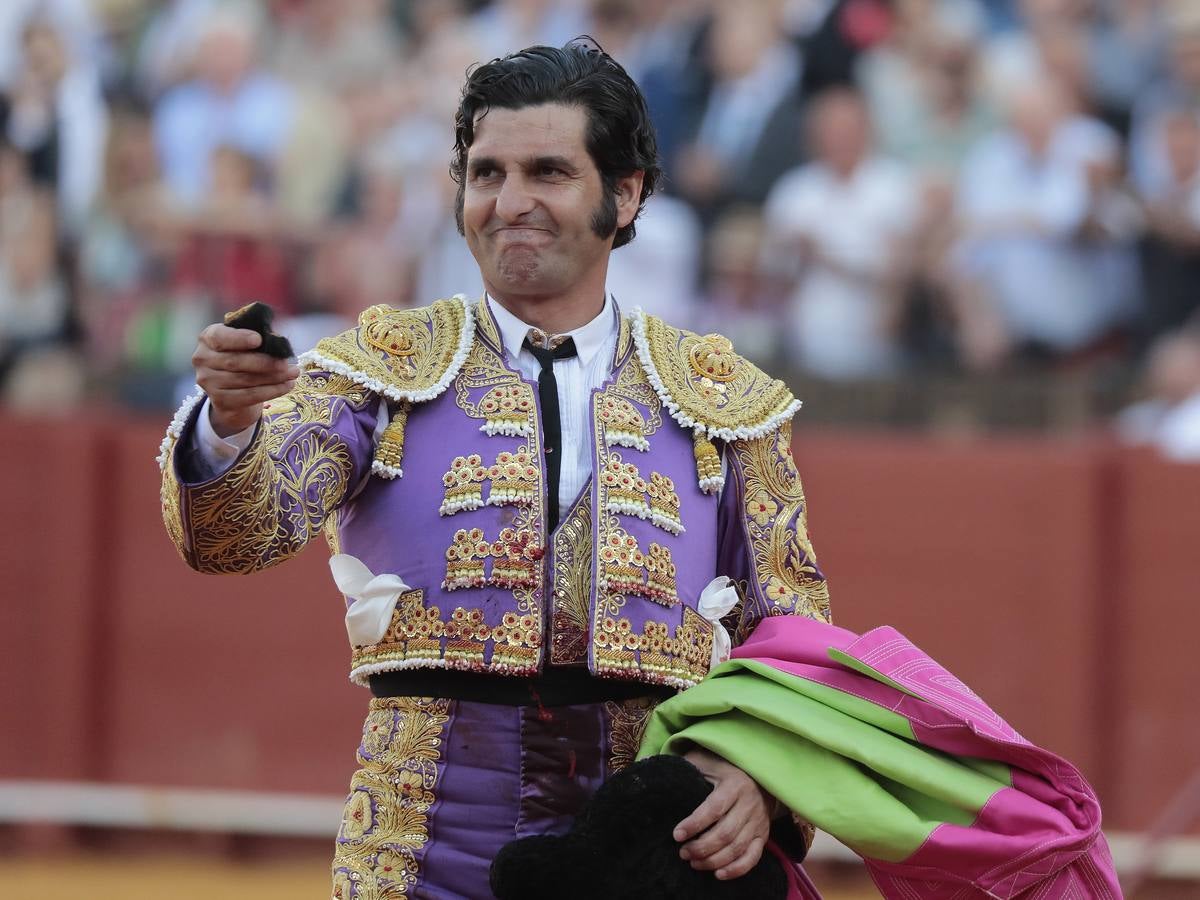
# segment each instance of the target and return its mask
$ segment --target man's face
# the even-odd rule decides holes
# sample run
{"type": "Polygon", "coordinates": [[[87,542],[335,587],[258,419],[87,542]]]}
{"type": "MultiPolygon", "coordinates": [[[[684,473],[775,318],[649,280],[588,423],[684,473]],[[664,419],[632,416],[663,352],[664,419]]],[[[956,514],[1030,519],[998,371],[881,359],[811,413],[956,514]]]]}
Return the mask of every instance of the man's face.
{"type": "MultiPolygon", "coordinates": [[[[587,115],[581,107],[544,103],[515,110],[492,108],[476,122],[473,142],[468,151],[463,194],[463,232],[489,290],[502,296],[551,297],[563,294],[598,272],[601,282],[614,236],[597,234],[592,225],[604,202],[602,179],[585,146],[587,115]]],[[[618,225],[628,224],[637,210],[636,197],[629,208],[629,178],[618,184],[618,225]]]]}

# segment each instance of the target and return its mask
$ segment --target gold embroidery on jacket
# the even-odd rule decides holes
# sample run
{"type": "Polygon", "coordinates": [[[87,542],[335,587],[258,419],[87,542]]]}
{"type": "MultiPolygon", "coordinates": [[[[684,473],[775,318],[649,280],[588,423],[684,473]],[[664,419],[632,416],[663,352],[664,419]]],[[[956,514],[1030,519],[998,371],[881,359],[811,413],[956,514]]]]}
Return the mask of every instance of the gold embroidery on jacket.
{"type": "Polygon", "coordinates": [[[681,502],[672,479],[657,472],[652,472],[650,483],[647,489],[652,523],[669,532],[676,535],[682,534],[685,530],[680,517],[681,502]]]}
{"type": "Polygon", "coordinates": [[[448,591],[492,585],[512,590],[535,587],[539,580],[540,562],[545,552],[536,542],[535,534],[530,529],[518,527],[504,527],[496,541],[488,542],[481,528],[468,529],[458,529],[445,555],[447,560],[446,575],[441,586],[448,591]],[[489,558],[495,560],[489,574],[484,565],[489,558]]]}
{"type": "MultiPolygon", "coordinates": [[[[182,518],[185,508],[191,536],[190,562],[203,572],[240,573],[267,568],[295,554],[322,528],[326,517],[345,496],[353,467],[350,451],[340,436],[328,429],[340,404],[365,402],[365,393],[340,392],[341,382],[334,376],[306,373],[292,392],[267,404],[255,441],[233,468],[212,482],[182,492],[181,506],[167,506],[168,531],[184,554],[182,518]]],[[[171,505],[181,492],[171,464],[164,471],[164,500],[171,505]]]]}
{"type": "Polygon", "coordinates": [[[656,698],[634,698],[623,701],[605,701],[605,711],[609,719],[609,775],[614,774],[622,770],[635,761],[647,726],[651,715],[660,701],[656,698]]]}
{"type": "Polygon", "coordinates": [[[554,558],[551,621],[550,660],[552,664],[562,665],[586,662],[588,646],[588,610],[592,587],[592,529],[590,492],[585,491],[581,500],[572,509],[556,531],[554,537],[554,558]]]}
{"type": "Polygon", "coordinates": [[[649,443],[646,438],[647,426],[645,418],[629,400],[612,394],[604,394],[597,400],[597,415],[602,423],[604,441],[607,446],[621,446],[645,452],[649,450],[649,443]]]}
{"type": "Polygon", "coordinates": [[[443,516],[452,515],[461,511],[477,509],[483,507],[482,488],[488,474],[488,468],[483,466],[482,459],[477,453],[472,455],[455,457],[443,478],[445,494],[438,513],[443,516]]]}
{"type": "Polygon", "coordinates": [[[640,518],[674,535],[682,534],[685,530],[680,517],[680,501],[672,480],[658,472],[652,472],[649,482],[641,475],[636,464],[625,463],[619,453],[611,450],[607,455],[601,476],[605,500],[605,511],[640,518]]]}
{"type": "Polygon", "coordinates": [[[617,452],[609,452],[601,477],[606,497],[605,511],[650,519],[651,511],[645,496],[648,486],[635,464],[626,464],[617,452]]]}
{"type": "Polygon", "coordinates": [[[496,461],[489,469],[487,473],[491,483],[487,505],[509,505],[530,506],[537,505],[540,469],[534,462],[529,447],[523,446],[512,452],[503,451],[498,454],[496,461]]]}
{"type": "Polygon", "coordinates": [[[506,366],[500,356],[480,340],[476,340],[472,345],[454,384],[457,404],[471,417],[484,420],[480,430],[490,434],[516,434],[517,430],[502,432],[498,425],[506,420],[516,429],[519,422],[518,413],[524,412],[527,427],[520,429],[522,436],[532,436],[536,400],[532,387],[521,379],[520,375],[506,366]],[[478,402],[471,400],[471,393],[483,389],[487,389],[478,402]],[[495,427],[489,431],[489,420],[495,427]]]}
{"type": "MultiPolygon", "coordinates": [[[[532,426],[524,444],[513,451],[503,451],[488,473],[492,483],[487,503],[494,505],[514,505],[515,513],[509,531],[512,535],[503,539],[504,553],[489,552],[490,557],[501,557],[502,563],[489,575],[479,575],[485,557],[481,555],[483,538],[475,542],[474,558],[463,559],[458,537],[447,553],[447,579],[444,585],[481,586],[477,579],[499,578],[496,584],[511,585],[519,611],[535,618],[539,632],[543,621],[540,595],[542,584],[542,560],[545,550],[541,536],[543,524],[541,471],[537,462],[541,453],[541,437],[532,426]],[[462,577],[450,571],[450,550],[455,550],[455,562],[472,563],[461,567],[462,577]]],[[[487,413],[471,397],[473,393],[483,389],[485,398],[498,386],[524,394],[532,411],[535,401],[532,390],[503,360],[494,349],[481,339],[473,342],[454,383],[456,402],[470,417],[487,420],[487,413]]],[[[489,315],[480,315],[482,335],[495,330],[489,315]]]]}
{"type": "Polygon", "coordinates": [[[645,343],[644,349],[666,394],[678,407],[672,414],[703,426],[710,435],[724,430],[732,435],[769,427],[794,407],[795,399],[784,383],[771,377],[734,352],[728,339],[718,334],[700,335],[673,327],[654,316],[643,315],[645,343]]]}
{"type": "Polygon", "coordinates": [[[417,884],[429,834],[428,821],[444,766],[441,760],[445,728],[449,720],[450,701],[444,699],[399,697],[372,699],[357,757],[361,768],[353,775],[332,862],[332,897],[336,900],[361,900],[406,897],[417,884]]]}
{"type": "Polygon", "coordinates": [[[593,640],[596,673],[601,675],[680,687],[685,687],[698,683],[708,673],[713,639],[712,625],[691,608],[684,606],[682,623],[672,631],[666,623],[652,620],[646,622],[640,635],[635,632],[629,618],[609,615],[600,618],[593,640]]]}
{"type": "Polygon", "coordinates": [[[743,470],[745,522],[759,590],[767,602],[770,615],[797,614],[826,621],[830,620],[828,587],[818,568],[816,556],[807,534],[807,510],[802,485],[790,451],[791,425],[789,421],[773,434],[753,440],[735,442],[730,445],[743,470]]]}
{"type": "Polygon", "coordinates": [[[335,367],[344,367],[354,374],[354,380],[402,390],[411,395],[433,390],[451,369],[466,327],[466,311],[462,300],[449,298],[417,309],[399,309],[383,304],[370,307],[360,314],[357,328],[320,341],[313,352],[313,357],[335,367]]]}
{"type": "Polygon", "coordinates": [[[646,553],[641,550],[636,537],[627,533],[614,521],[610,521],[604,533],[604,539],[598,554],[601,565],[601,586],[608,592],[614,594],[633,594],[645,597],[667,607],[675,606],[680,602],[676,590],[676,570],[669,549],[652,541],[646,553]]]}
{"type": "Polygon", "coordinates": [[[528,447],[521,446],[514,451],[501,451],[492,465],[486,467],[478,454],[455,457],[442,480],[446,492],[438,512],[443,516],[484,507],[483,488],[485,483],[491,484],[486,505],[501,506],[505,505],[528,506],[534,504],[539,472],[533,461],[528,447]]]}
{"type": "Polygon", "coordinates": [[[425,606],[423,590],[415,590],[403,593],[397,602],[388,630],[378,643],[352,648],[352,679],[357,683],[366,684],[369,675],[376,672],[416,667],[440,666],[475,671],[491,671],[515,674],[527,674],[536,670],[541,637],[535,618],[529,614],[505,613],[497,626],[487,626],[481,608],[456,607],[446,617],[438,606],[425,606]],[[489,644],[492,651],[490,661],[485,665],[489,644]]]}
{"type": "Polygon", "coordinates": [[[533,399],[531,390],[524,384],[501,384],[491,389],[478,404],[478,410],[485,420],[480,430],[489,435],[501,434],[511,436],[527,437],[531,434],[533,425],[533,399]]]}

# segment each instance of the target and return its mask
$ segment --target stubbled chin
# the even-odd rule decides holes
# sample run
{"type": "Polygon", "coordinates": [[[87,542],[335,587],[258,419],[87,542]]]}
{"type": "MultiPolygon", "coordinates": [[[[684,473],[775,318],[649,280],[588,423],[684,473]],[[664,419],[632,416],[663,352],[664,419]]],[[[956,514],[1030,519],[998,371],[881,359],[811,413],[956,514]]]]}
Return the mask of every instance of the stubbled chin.
{"type": "Polygon", "coordinates": [[[531,249],[518,247],[505,250],[500,255],[497,266],[497,272],[501,280],[513,284],[525,284],[536,280],[541,266],[541,262],[539,254],[531,249]]]}

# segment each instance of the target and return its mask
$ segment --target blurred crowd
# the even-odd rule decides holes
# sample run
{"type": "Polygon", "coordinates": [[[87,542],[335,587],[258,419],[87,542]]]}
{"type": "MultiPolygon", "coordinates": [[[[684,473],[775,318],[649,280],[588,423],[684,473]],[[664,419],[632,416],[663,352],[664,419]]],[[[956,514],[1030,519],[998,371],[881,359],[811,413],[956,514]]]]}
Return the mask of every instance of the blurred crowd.
{"type": "Polygon", "coordinates": [[[480,294],[479,276],[455,227],[448,165],[458,93],[468,66],[534,43],[559,44],[586,32],[626,66],[647,95],[660,140],[667,190],[649,202],[634,243],[614,253],[609,287],[624,309],[641,306],[695,330],[721,330],[763,363],[826,382],[871,381],[935,372],[974,377],[1028,370],[1054,377],[1114,363],[1144,370],[1148,401],[1162,407],[1125,433],[1153,441],[1159,421],[1200,402],[1200,0],[394,0],[5,0],[0,6],[0,396],[7,405],[66,409],[101,395],[134,406],[168,406],[202,326],[252,299],[274,305],[299,350],[348,325],[369,304],[419,305],[452,293],[480,294]]]}

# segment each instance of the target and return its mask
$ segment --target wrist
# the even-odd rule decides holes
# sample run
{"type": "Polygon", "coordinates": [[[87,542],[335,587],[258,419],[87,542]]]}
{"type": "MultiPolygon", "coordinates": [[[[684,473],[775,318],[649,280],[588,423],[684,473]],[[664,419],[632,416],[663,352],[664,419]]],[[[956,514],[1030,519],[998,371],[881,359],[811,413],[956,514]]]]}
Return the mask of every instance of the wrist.
{"type": "Polygon", "coordinates": [[[219,437],[226,438],[242,432],[256,424],[261,414],[262,404],[257,404],[253,407],[240,409],[235,411],[222,411],[210,402],[209,409],[209,421],[215,434],[219,437]]]}

